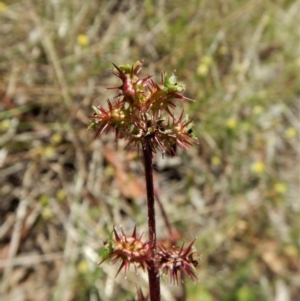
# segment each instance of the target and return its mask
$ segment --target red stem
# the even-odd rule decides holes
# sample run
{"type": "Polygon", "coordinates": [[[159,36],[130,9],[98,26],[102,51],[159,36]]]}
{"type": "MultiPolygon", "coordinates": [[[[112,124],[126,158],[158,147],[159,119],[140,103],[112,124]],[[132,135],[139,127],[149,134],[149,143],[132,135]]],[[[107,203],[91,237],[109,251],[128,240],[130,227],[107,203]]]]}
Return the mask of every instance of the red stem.
{"type": "Polygon", "coordinates": [[[143,144],[143,154],[144,158],[145,174],[147,194],[148,218],[148,226],[149,238],[151,249],[151,259],[148,264],[149,264],[148,274],[150,295],[150,301],[160,301],[160,280],[157,268],[155,264],[156,246],[156,228],[155,209],[153,177],[152,162],[152,151],[150,143],[146,138],[143,144]]]}

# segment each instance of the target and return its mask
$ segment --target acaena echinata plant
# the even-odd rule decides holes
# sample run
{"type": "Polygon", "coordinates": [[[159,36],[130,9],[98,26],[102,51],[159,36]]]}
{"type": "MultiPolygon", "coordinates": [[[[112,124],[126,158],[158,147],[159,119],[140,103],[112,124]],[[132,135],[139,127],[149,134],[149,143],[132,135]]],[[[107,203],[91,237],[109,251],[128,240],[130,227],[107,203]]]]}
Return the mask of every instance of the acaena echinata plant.
{"type": "MultiPolygon", "coordinates": [[[[96,136],[103,133],[114,132],[116,141],[120,139],[125,139],[128,146],[133,146],[143,154],[147,195],[148,221],[148,241],[141,236],[137,236],[136,227],[130,235],[126,235],[123,230],[119,232],[114,228],[110,238],[106,243],[106,248],[102,255],[102,262],[111,258],[112,263],[121,262],[117,275],[123,268],[126,273],[131,265],[136,269],[141,268],[148,271],[150,301],[160,301],[160,275],[168,275],[172,283],[178,283],[185,272],[191,279],[197,279],[194,269],[198,262],[199,255],[193,251],[194,241],[187,246],[176,246],[173,239],[169,248],[157,242],[156,228],[155,199],[152,166],[153,154],[160,150],[163,154],[167,152],[172,156],[175,154],[174,145],[185,149],[198,142],[191,131],[192,121],[182,112],[177,118],[174,113],[175,101],[189,102],[193,101],[182,94],[185,89],[184,83],[178,82],[175,75],[161,74],[161,83],[156,83],[151,75],[140,79],[139,74],[143,64],[139,61],[132,65],[114,65],[114,73],[121,81],[121,85],[107,89],[119,90],[113,102],[107,99],[107,106],[93,105],[94,114],[89,128],[96,129],[96,136]]],[[[141,291],[138,291],[138,295],[142,296],[141,291]]],[[[145,299],[145,296],[139,298],[145,299]]]]}

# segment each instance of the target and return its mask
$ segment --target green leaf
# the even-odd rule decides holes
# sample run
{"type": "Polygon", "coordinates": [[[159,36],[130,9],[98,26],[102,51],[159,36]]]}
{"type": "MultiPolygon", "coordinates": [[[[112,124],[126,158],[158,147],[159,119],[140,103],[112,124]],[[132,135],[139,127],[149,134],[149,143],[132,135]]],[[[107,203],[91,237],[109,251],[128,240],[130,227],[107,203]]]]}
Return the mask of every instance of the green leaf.
{"type": "Polygon", "coordinates": [[[113,244],[114,243],[113,236],[113,231],[112,231],[109,237],[106,241],[104,241],[103,245],[104,245],[100,250],[100,256],[102,259],[103,260],[107,259],[109,255],[110,254],[112,253],[114,249],[113,244]]]}
{"type": "Polygon", "coordinates": [[[180,93],[184,91],[185,89],[185,85],[181,82],[177,82],[177,79],[175,75],[173,74],[169,77],[165,76],[167,75],[165,73],[164,84],[164,91],[169,92],[176,92],[180,93]]]}

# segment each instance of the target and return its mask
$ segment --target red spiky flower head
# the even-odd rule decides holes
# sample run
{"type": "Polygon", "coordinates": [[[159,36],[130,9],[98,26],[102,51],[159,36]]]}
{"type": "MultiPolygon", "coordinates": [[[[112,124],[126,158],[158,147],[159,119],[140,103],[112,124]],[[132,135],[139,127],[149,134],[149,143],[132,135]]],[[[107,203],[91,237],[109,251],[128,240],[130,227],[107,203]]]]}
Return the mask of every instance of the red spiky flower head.
{"type": "Polygon", "coordinates": [[[195,273],[195,268],[198,264],[198,260],[200,257],[196,252],[192,252],[192,248],[195,240],[186,248],[184,248],[184,243],[181,247],[173,246],[169,251],[164,246],[159,247],[158,256],[158,267],[160,271],[161,275],[169,275],[171,283],[178,284],[179,280],[183,280],[183,273],[185,273],[193,280],[197,280],[197,277],[195,273]]]}
{"type": "Polygon", "coordinates": [[[193,101],[182,94],[185,89],[184,83],[178,82],[174,74],[169,76],[165,73],[162,74],[161,84],[157,84],[150,76],[143,78],[138,77],[142,66],[142,62],[138,62],[132,65],[118,65],[113,64],[115,69],[114,73],[123,83],[119,86],[108,88],[119,90],[119,94],[116,97],[116,101],[112,103],[108,100],[108,108],[104,108],[98,104],[93,106],[94,113],[90,127],[96,129],[96,135],[100,134],[104,132],[114,131],[116,140],[119,138],[123,138],[128,141],[128,145],[132,145],[138,148],[147,144],[154,153],[159,148],[163,154],[166,150],[173,156],[173,147],[176,143],[180,148],[188,148],[189,146],[198,142],[197,138],[193,135],[191,129],[192,125],[187,116],[183,117],[183,112],[178,119],[174,117],[175,100],[186,101],[193,101]]]}
{"type": "Polygon", "coordinates": [[[118,275],[120,271],[124,268],[125,276],[131,264],[134,266],[135,270],[140,267],[144,270],[148,267],[147,261],[149,260],[150,254],[150,249],[148,241],[144,242],[142,240],[142,235],[138,238],[136,234],[136,226],[130,236],[126,236],[122,228],[121,230],[121,234],[118,233],[114,227],[113,232],[115,237],[110,239],[106,244],[107,254],[104,253],[103,260],[98,264],[100,265],[106,260],[110,258],[112,259],[112,263],[115,263],[120,260],[121,264],[116,276],[118,275]]]}

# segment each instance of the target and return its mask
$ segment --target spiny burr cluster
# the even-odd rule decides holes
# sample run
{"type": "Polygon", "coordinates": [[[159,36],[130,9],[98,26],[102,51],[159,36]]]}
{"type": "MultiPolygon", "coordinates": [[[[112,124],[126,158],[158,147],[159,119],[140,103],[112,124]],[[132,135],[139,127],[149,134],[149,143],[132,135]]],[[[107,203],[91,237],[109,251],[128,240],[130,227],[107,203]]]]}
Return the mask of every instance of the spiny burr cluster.
{"type": "Polygon", "coordinates": [[[175,117],[173,111],[175,107],[174,99],[178,99],[182,101],[194,101],[182,95],[185,88],[183,83],[178,82],[174,74],[168,76],[163,72],[161,76],[161,84],[157,84],[150,75],[144,78],[139,78],[138,75],[143,64],[139,61],[133,65],[125,65],[117,66],[113,64],[115,68],[114,74],[123,82],[120,86],[108,88],[121,91],[115,98],[115,102],[107,101],[107,108],[97,105],[93,105],[94,114],[90,128],[96,128],[97,135],[105,132],[114,131],[116,140],[123,138],[128,141],[128,145],[132,145],[138,148],[146,143],[151,146],[152,153],[159,149],[164,153],[169,152],[172,156],[174,153],[173,147],[177,144],[180,148],[187,148],[193,144],[198,143],[197,139],[193,136],[191,128],[192,124],[183,111],[178,118],[175,117]]]}
{"type": "Polygon", "coordinates": [[[171,283],[176,284],[183,279],[183,273],[186,273],[191,279],[196,280],[195,267],[197,266],[200,256],[192,250],[193,248],[194,241],[185,248],[183,245],[180,247],[173,245],[168,249],[161,245],[158,246],[158,251],[155,256],[151,259],[151,253],[148,241],[143,241],[141,236],[137,238],[136,227],[131,235],[127,236],[121,228],[121,235],[114,229],[113,233],[115,237],[111,237],[106,243],[105,247],[108,252],[104,255],[102,260],[99,265],[111,258],[113,264],[121,260],[121,264],[116,275],[124,268],[125,276],[131,264],[135,270],[141,268],[144,270],[149,267],[149,261],[154,260],[160,275],[169,276],[171,283]]]}
{"type": "MultiPolygon", "coordinates": [[[[131,235],[127,236],[121,228],[121,234],[114,229],[102,252],[102,264],[106,259],[111,259],[112,263],[121,262],[118,273],[123,269],[126,274],[131,265],[136,269],[141,268],[148,271],[150,301],[160,301],[160,275],[168,275],[172,283],[177,283],[182,280],[184,272],[193,280],[197,279],[194,269],[198,262],[199,255],[192,251],[194,241],[185,248],[176,246],[173,240],[169,239],[171,243],[170,248],[157,243],[154,187],[153,183],[152,162],[153,153],[159,150],[163,153],[168,152],[171,156],[175,154],[174,148],[175,144],[182,148],[186,148],[199,142],[192,132],[192,123],[183,112],[176,118],[174,112],[176,99],[182,101],[194,101],[182,95],[185,89],[184,83],[178,82],[174,74],[169,76],[165,73],[161,73],[161,84],[156,83],[151,76],[140,78],[139,73],[143,64],[139,61],[132,65],[122,65],[118,66],[114,64],[114,73],[122,82],[120,86],[108,88],[119,91],[113,102],[107,99],[107,108],[97,104],[93,106],[94,113],[90,127],[96,130],[96,136],[104,132],[114,132],[116,141],[120,139],[126,139],[127,145],[132,145],[138,149],[142,148],[144,161],[147,195],[148,219],[148,233],[149,241],[143,241],[142,236],[138,237],[135,227],[131,235]]],[[[141,291],[138,291],[139,300],[146,300],[141,291]]]]}

